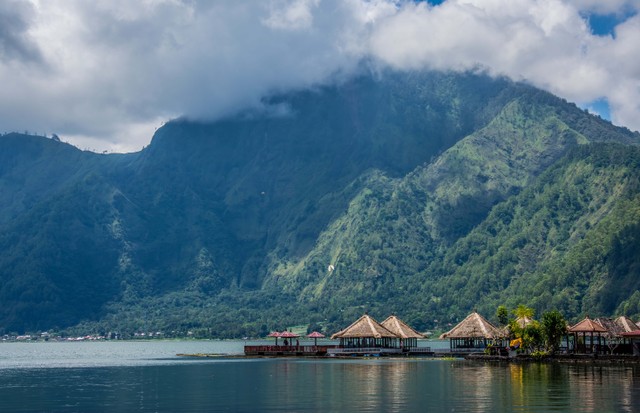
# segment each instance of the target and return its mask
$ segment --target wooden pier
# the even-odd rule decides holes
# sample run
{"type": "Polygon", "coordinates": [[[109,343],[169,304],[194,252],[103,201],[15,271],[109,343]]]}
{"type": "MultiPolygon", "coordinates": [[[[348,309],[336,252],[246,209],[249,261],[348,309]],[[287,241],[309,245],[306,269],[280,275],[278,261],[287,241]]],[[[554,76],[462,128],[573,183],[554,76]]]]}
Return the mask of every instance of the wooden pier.
{"type": "Polygon", "coordinates": [[[305,356],[326,356],[329,350],[337,346],[331,345],[301,345],[297,346],[293,345],[244,345],[244,354],[250,356],[290,356],[294,357],[305,356]]]}

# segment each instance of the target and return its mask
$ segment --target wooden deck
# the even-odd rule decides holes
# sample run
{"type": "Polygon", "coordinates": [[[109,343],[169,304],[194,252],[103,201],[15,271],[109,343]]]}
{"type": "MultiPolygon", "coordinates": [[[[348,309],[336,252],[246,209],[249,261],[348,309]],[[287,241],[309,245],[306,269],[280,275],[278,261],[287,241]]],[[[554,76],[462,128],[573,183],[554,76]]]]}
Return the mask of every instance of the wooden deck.
{"type": "Polygon", "coordinates": [[[417,355],[432,356],[434,355],[434,351],[429,347],[413,347],[409,349],[404,351],[410,355],[417,355]]]}
{"type": "Polygon", "coordinates": [[[323,356],[327,355],[328,350],[335,347],[330,345],[320,345],[316,346],[312,345],[304,345],[296,346],[286,345],[288,346],[280,345],[248,345],[244,346],[244,355],[261,356],[323,356]]]}

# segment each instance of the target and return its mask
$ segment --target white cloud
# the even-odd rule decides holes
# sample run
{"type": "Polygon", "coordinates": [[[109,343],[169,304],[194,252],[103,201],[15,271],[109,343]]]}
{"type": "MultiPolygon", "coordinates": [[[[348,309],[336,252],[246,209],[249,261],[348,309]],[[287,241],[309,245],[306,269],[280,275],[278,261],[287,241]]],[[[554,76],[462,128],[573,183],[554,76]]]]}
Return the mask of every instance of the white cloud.
{"type": "Polygon", "coordinates": [[[270,3],[269,16],[262,20],[265,25],[271,28],[277,29],[292,30],[308,29],[312,26],[313,20],[313,9],[318,6],[320,0],[301,0],[287,1],[284,0],[270,3]]]}
{"type": "Polygon", "coordinates": [[[495,74],[500,74],[527,81],[573,101],[585,103],[601,98],[607,98],[611,105],[613,122],[640,130],[640,118],[637,104],[640,100],[640,60],[634,50],[640,42],[640,16],[632,17],[616,28],[616,38],[593,36],[580,13],[592,4],[557,0],[449,0],[440,6],[431,7],[423,3],[409,5],[377,26],[371,37],[371,52],[387,64],[399,68],[426,68],[463,70],[481,67],[495,74]]]}
{"type": "Polygon", "coordinates": [[[402,70],[426,68],[463,70],[480,66],[494,73],[528,81],[568,99],[585,103],[604,97],[610,103],[613,121],[640,130],[640,60],[636,53],[640,38],[640,16],[631,17],[616,28],[616,38],[593,36],[582,16],[587,12],[630,14],[639,9],[639,0],[449,0],[436,7],[404,0],[283,0],[234,2],[201,0],[94,0],[9,0],[0,6],[0,20],[13,22],[0,28],[0,130],[26,130],[59,134],[86,148],[135,151],[147,143],[153,131],[163,120],[183,115],[211,120],[247,106],[259,106],[260,98],[270,92],[303,87],[329,81],[338,72],[350,74],[364,57],[402,70]]]}

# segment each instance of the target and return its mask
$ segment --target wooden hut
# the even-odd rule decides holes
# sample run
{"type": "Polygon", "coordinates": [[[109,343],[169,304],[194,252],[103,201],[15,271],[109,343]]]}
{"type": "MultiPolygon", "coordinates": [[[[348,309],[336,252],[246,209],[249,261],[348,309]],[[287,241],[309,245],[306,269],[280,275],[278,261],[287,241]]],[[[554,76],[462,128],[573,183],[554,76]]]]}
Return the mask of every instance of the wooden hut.
{"type": "Polygon", "coordinates": [[[473,312],[451,330],[441,335],[439,339],[450,339],[450,350],[453,352],[473,352],[482,351],[490,345],[494,345],[503,346],[504,332],[494,326],[477,312],[473,312]]]}
{"type": "Polygon", "coordinates": [[[625,332],[621,334],[625,339],[629,341],[631,350],[630,349],[630,353],[637,357],[640,356],[640,330],[635,330],[637,331],[625,332]]]}
{"type": "Polygon", "coordinates": [[[426,338],[423,334],[419,333],[405,323],[393,314],[386,319],[380,324],[396,335],[400,340],[400,346],[405,352],[417,348],[417,340],[426,338]]]}
{"type": "Polygon", "coordinates": [[[603,333],[604,344],[612,354],[632,354],[633,351],[631,339],[622,333],[629,333],[640,332],[640,328],[637,327],[635,323],[625,316],[621,316],[615,319],[609,318],[598,318],[594,320],[604,328],[606,329],[606,333],[603,333]]]}
{"type": "Polygon", "coordinates": [[[568,333],[573,336],[573,351],[576,353],[593,353],[604,352],[603,341],[603,334],[607,334],[607,329],[605,328],[599,323],[591,319],[587,315],[587,317],[575,325],[568,328],[568,333]]]}
{"type": "Polygon", "coordinates": [[[337,348],[331,350],[328,354],[373,354],[396,353],[401,353],[398,336],[383,326],[370,316],[365,314],[346,328],[331,336],[332,340],[339,339],[339,344],[337,348]]]}

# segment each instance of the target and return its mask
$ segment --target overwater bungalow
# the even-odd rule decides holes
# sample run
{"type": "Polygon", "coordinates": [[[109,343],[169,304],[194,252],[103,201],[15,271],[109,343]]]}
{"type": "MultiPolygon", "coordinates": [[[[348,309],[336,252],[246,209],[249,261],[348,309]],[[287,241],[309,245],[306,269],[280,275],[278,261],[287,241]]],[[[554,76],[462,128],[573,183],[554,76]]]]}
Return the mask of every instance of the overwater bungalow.
{"type": "Polygon", "coordinates": [[[418,339],[425,339],[424,335],[416,331],[401,320],[396,315],[391,315],[380,324],[396,335],[400,340],[400,348],[405,352],[416,352],[418,347],[417,342],[418,339]]]}
{"type": "Polygon", "coordinates": [[[574,353],[584,354],[605,353],[603,335],[607,334],[607,329],[605,328],[599,323],[591,319],[587,315],[587,317],[575,325],[568,328],[568,332],[570,336],[573,336],[573,346],[569,346],[570,350],[572,349],[574,353]]]}
{"type": "Polygon", "coordinates": [[[504,332],[494,326],[477,312],[474,312],[469,315],[461,322],[449,331],[441,335],[439,339],[450,339],[450,352],[481,352],[491,345],[500,347],[505,345],[505,336],[504,332]]]}
{"type": "Polygon", "coordinates": [[[331,340],[339,339],[339,344],[337,348],[328,349],[328,355],[334,355],[348,354],[353,355],[362,355],[369,354],[373,355],[396,354],[402,353],[398,336],[379,323],[367,314],[365,314],[346,328],[332,335],[331,340]]]}

